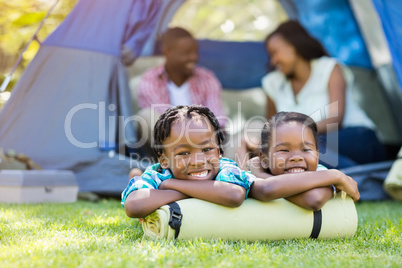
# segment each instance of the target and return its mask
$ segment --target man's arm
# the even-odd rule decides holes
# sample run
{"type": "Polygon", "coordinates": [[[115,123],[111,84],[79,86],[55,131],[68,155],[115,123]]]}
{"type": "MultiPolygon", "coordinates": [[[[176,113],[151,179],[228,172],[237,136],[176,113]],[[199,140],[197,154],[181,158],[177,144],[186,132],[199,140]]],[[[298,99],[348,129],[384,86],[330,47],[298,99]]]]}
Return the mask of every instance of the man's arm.
{"type": "Polygon", "coordinates": [[[316,171],[310,172],[306,172],[295,174],[286,174],[275,176],[265,179],[258,179],[252,184],[249,196],[264,201],[268,201],[280,198],[285,198],[299,194],[312,189],[326,186],[333,185],[338,189],[345,191],[355,201],[359,200],[360,196],[356,182],[350,177],[337,170],[334,169],[330,170],[316,171]]]}
{"type": "Polygon", "coordinates": [[[200,199],[221,205],[231,207],[236,207],[240,206],[243,202],[246,196],[246,189],[239,185],[227,182],[210,180],[206,181],[195,181],[174,179],[170,179],[162,182],[159,189],[168,189],[178,191],[188,196],[200,199]]]}
{"type": "Polygon", "coordinates": [[[124,206],[127,217],[138,218],[146,217],[160,207],[169,203],[183,199],[188,198],[188,196],[184,194],[177,191],[171,190],[160,190],[144,188],[136,190],[130,193],[125,201],[124,206]]]}
{"type": "Polygon", "coordinates": [[[227,118],[224,112],[221,95],[222,89],[222,85],[212,71],[208,70],[204,70],[205,72],[202,77],[203,78],[202,85],[206,97],[205,99],[205,103],[201,103],[210,109],[214,114],[217,118],[221,127],[224,128],[226,124],[227,118]]]}

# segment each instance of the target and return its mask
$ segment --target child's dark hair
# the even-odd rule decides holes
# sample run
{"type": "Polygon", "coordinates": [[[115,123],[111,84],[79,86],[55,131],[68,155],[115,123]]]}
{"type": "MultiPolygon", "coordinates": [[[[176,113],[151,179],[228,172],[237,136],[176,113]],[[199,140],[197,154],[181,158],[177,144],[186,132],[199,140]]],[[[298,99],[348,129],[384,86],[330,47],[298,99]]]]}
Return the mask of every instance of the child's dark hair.
{"type": "Polygon", "coordinates": [[[222,145],[223,145],[224,137],[223,132],[216,117],[210,109],[204,106],[198,105],[179,105],[169,109],[161,115],[155,125],[153,134],[154,136],[153,147],[152,145],[154,151],[158,157],[162,155],[163,151],[163,141],[169,137],[171,129],[172,124],[177,121],[186,119],[190,119],[197,115],[208,119],[211,124],[214,128],[217,139],[220,154],[223,154],[223,150],[222,145]]]}
{"type": "MultiPolygon", "coordinates": [[[[297,122],[302,124],[305,126],[309,127],[312,131],[316,145],[317,147],[317,125],[313,119],[307,115],[301,113],[295,112],[279,112],[272,117],[265,123],[261,133],[261,150],[263,154],[268,154],[270,140],[272,135],[272,131],[278,127],[284,124],[291,122],[297,122]]],[[[317,149],[318,151],[318,146],[317,149]]]]}
{"type": "Polygon", "coordinates": [[[278,28],[268,35],[265,40],[265,46],[273,35],[279,35],[282,37],[295,48],[296,52],[303,58],[307,60],[310,60],[324,56],[328,56],[328,54],[320,42],[309,34],[301,24],[298,21],[290,20],[285,22],[278,26],[278,28]]]}

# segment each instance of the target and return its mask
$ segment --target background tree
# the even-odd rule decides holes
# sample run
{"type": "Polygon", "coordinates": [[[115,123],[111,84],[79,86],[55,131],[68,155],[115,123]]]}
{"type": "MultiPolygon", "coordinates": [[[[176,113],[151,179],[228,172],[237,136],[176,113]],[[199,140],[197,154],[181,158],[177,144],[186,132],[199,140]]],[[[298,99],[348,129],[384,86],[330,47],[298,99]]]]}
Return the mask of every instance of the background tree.
{"type": "Polygon", "coordinates": [[[71,11],[77,0],[24,0],[0,0],[0,85],[5,77],[11,70],[23,50],[38,28],[42,20],[46,15],[51,6],[57,1],[57,4],[39,32],[34,40],[27,49],[24,54],[21,62],[16,70],[6,91],[11,91],[13,86],[18,79],[23,71],[35,55],[40,46],[40,42],[44,40],[64,19],[69,12],[71,11]]]}

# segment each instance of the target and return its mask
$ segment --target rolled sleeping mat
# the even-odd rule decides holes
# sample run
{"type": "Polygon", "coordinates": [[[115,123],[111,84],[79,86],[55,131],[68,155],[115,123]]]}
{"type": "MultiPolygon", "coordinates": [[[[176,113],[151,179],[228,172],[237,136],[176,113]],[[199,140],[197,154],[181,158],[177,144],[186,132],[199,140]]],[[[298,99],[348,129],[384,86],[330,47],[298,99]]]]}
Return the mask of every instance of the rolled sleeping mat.
{"type": "Polygon", "coordinates": [[[155,239],[175,239],[177,234],[177,239],[191,239],[195,238],[214,239],[218,238],[228,240],[246,240],[250,241],[263,240],[276,240],[302,238],[317,238],[321,239],[351,237],[355,234],[358,222],[356,209],[353,200],[349,197],[339,195],[328,201],[321,210],[315,212],[304,209],[284,199],[279,199],[272,201],[264,202],[249,198],[238,208],[230,208],[194,198],[186,199],[171,203],[178,205],[180,211],[175,211],[168,205],[163,206],[150,215],[146,217],[142,225],[144,232],[144,236],[155,239]],[[174,228],[169,225],[169,220],[174,228]],[[176,232],[178,224],[180,228],[176,232]]]}
{"type": "Polygon", "coordinates": [[[398,200],[402,200],[402,158],[398,158],[393,164],[384,182],[384,189],[393,199],[398,200]]]}

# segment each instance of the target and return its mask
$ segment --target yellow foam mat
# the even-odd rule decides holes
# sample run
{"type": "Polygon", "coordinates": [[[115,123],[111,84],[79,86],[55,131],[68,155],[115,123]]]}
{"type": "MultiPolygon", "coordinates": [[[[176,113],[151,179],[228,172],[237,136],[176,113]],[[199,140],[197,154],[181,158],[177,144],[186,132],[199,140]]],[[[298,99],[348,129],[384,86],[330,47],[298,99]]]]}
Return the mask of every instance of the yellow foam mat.
{"type": "Polygon", "coordinates": [[[393,199],[398,200],[402,200],[402,158],[398,158],[393,164],[389,172],[385,181],[384,182],[384,188],[385,190],[393,199]]]}
{"type": "MultiPolygon", "coordinates": [[[[188,239],[199,238],[212,239],[216,238],[253,241],[260,240],[278,240],[310,237],[314,223],[314,213],[293,204],[284,199],[280,199],[268,202],[263,202],[248,198],[239,208],[230,208],[197,199],[192,198],[178,201],[183,217],[178,239],[188,239]]],[[[339,196],[328,201],[321,210],[322,220],[321,229],[318,238],[321,239],[341,237],[351,237],[355,234],[358,222],[356,209],[353,200],[349,197],[344,197],[339,196]]],[[[168,223],[170,215],[169,207],[166,205],[157,210],[146,218],[144,223],[142,224],[145,236],[156,239],[173,239],[176,231],[170,227],[168,223]]]]}

